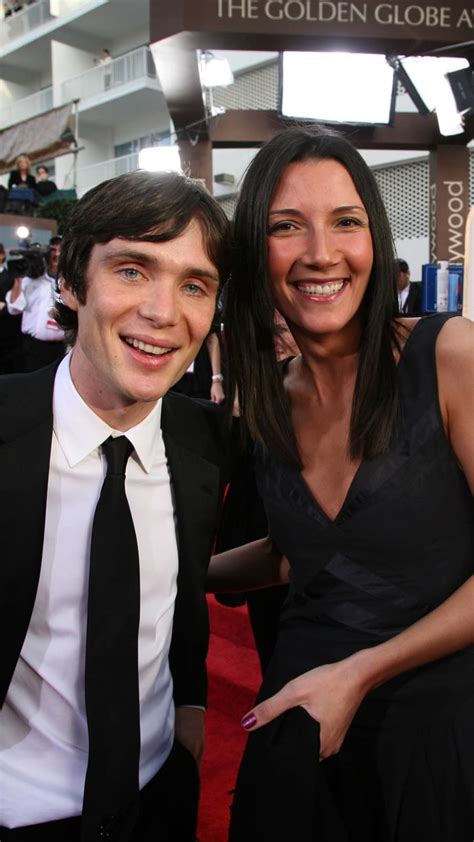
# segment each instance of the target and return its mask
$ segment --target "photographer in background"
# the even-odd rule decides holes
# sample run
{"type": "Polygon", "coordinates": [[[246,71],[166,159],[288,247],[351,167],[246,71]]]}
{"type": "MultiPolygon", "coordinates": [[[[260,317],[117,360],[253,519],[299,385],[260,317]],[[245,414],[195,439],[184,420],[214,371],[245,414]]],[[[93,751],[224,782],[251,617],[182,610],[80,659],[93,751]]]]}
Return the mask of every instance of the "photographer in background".
{"type": "Polygon", "coordinates": [[[20,260],[25,259],[27,273],[20,279],[18,274],[11,290],[6,296],[7,311],[12,315],[21,315],[22,345],[25,371],[33,371],[46,365],[63,356],[65,352],[65,335],[51,314],[54,301],[54,283],[56,278],[60,251],[61,237],[53,236],[50,241],[45,261],[40,248],[32,248],[20,253],[20,260]]]}

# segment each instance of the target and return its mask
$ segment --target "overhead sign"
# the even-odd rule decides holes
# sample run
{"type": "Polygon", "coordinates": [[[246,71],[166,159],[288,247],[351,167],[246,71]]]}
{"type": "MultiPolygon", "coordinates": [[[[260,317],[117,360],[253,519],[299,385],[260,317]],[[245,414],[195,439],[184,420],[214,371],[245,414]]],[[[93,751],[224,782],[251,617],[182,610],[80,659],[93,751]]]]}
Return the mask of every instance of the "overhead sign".
{"type": "Polygon", "coordinates": [[[469,7],[459,9],[449,5],[425,5],[394,3],[347,2],[347,0],[273,0],[215,0],[217,19],[282,21],[326,24],[330,23],[371,25],[375,28],[381,26],[418,28],[422,27],[430,30],[457,30],[467,28],[468,32],[474,29],[474,9],[469,7]]]}
{"type": "Polygon", "coordinates": [[[170,0],[151,0],[152,26],[152,41],[182,31],[208,33],[248,33],[265,35],[312,36],[319,38],[368,38],[384,40],[440,41],[444,43],[472,41],[474,30],[474,7],[464,0],[454,0],[450,3],[433,0],[427,3],[399,2],[376,2],[369,0],[241,0],[181,0],[181,5],[174,0],[170,5],[170,17],[164,8],[170,0]],[[169,23],[174,18],[176,26],[174,32],[170,32],[169,23]]]}

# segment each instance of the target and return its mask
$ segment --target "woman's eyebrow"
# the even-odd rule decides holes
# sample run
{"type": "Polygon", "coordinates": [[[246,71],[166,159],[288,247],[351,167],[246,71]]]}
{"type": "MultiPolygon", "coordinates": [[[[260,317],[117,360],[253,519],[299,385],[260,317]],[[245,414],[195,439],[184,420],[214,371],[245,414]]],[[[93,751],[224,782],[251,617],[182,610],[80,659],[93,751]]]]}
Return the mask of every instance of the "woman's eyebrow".
{"type": "Polygon", "coordinates": [[[283,208],[281,209],[273,209],[269,211],[269,216],[274,215],[289,214],[301,216],[304,214],[299,210],[294,208],[283,208]]]}
{"type": "MultiPolygon", "coordinates": [[[[304,215],[302,211],[296,208],[284,208],[280,209],[273,209],[269,210],[269,216],[275,215],[288,214],[302,216],[304,215]]],[[[362,205],[352,204],[335,207],[330,211],[333,213],[344,211],[351,211],[358,210],[366,213],[366,209],[362,205]]]]}

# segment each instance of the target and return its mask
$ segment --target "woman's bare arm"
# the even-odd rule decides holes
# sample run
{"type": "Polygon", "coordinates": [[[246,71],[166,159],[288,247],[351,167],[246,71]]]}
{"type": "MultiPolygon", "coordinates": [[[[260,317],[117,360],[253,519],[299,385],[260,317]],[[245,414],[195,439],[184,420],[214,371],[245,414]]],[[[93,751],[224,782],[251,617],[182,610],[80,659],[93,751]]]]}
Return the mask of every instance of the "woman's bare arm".
{"type": "Polygon", "coordinates": [[[269,537],[223,552],[211,557],[206,587],[208,592],[221,592],[244,591],[285,583],[288,581],[288,563],[286,559],[278,550],[269,537]]]}

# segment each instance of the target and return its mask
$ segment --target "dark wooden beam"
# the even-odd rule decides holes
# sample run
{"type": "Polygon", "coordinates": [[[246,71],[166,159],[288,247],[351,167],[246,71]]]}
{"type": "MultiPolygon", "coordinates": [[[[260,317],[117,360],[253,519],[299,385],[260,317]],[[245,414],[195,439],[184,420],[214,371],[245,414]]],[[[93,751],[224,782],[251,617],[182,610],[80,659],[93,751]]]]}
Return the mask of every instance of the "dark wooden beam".
{"type": "MultiPolygon", "coordinates": [[[[340,131],[352,141],[359,148],[374,149],[429,150],[444,144],[466,145],[472,137],[473,122],[472,118],[466,121],[466,130],[463,134],[445,138],[439,132],[437,120],[434,115],[422,116],[415,113],[396,113],[393,126],[361,126],[334,124],[331,127],[340,131]]],[[[268,140],[290,122],[280,119],[275,111],[235,111],[229,110],[223,115],[210,120],[209,134],[214,146],[220,148],[257,147],[268,140]]]]}
{"type": "Polygon", "coordinates": [[[193,44],[193,39],[183,35],[175,38],[169,38],[151,45],[152,54],[160,82],[172,120],[177,130],[190,126],[207,136],[207,125],[199,72],[197,52],[193,44]]]}

